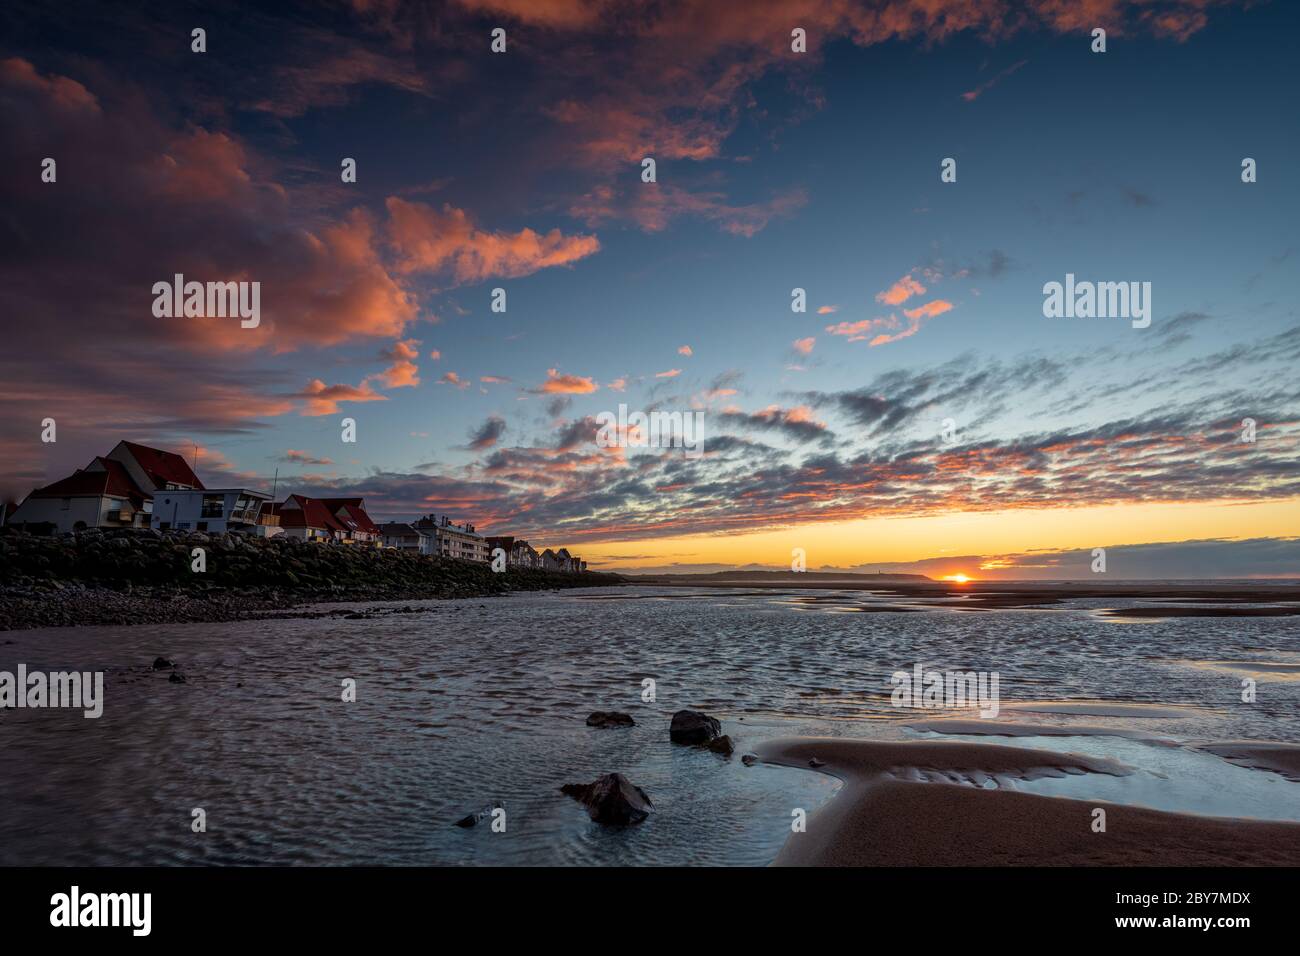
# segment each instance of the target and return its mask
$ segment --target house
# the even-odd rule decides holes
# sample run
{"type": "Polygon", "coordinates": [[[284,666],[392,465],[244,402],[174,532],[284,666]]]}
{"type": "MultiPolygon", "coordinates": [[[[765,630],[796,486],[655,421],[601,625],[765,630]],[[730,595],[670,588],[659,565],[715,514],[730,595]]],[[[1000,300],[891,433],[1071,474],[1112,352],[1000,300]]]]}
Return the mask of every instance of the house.
{"type": "Polygon", "coordinates": [[[561,564],[555,552],[548,548],[541,553],[541,566],[544,570],[553,571],[562,570],[561,564]]]}
{"type": "Polygon", "coordinates": [[[379,525],[383,547],[403,550],[421,554],[436,554],[437,542],[436,535],[429,531],[417,528],[408,523],[391,522],[379,525]]]}
{"type": "Polygon", "coordinates": [[[262,509],[270,500],[270,495],[244,488],[224,489],[166,489],[157,491],[154,496],[152,518],[150,526],[159,531],[176,530],[191,530],[214,533],[233,531],[259,533],[262,509]]]}
{"type": "Polygon", "coordinates": [[[517,539],[512,536],[488,536],[486,540],[490,560],[495,549],[499,548],[507,553],[507,566],[532,569],[540,567],[540,556],[524,539],[517,539]]]}
{"type": "Polygon", "coordinates": [[[105,458],[118,462],[124,466],[137,486],[149,492],[160,490],[205,489],[203,485],[184,458],[179,455],[131,442],[120,441],[105,458]]]}
{"type": "Polygon", "coordinates": [[[28,495],[9,518],[9,523],[21,526],[43,526],[66,532],[100,527],[141,528],[150,526],[154,493],[166,489],[203,489],[203,485],[182,456],[133,442],[121,441],[105,456],[96,457],[84,468],[63,479],[37,489],[28,495]]]}
{"type": "Polygon", "coordinates": [[[435,553],[443,556],[487,563],[490,559],[488,547],[485,539],[475,531],[472,524],[454,525],[448,516],[436,516],[432,514],[416,521],[414,525],[417,529],[432,532],[436,539],[435,553]]]}
{"type": "Polygon", "coordinates": [[[533,569],[541,568],[541,558],[537,551],[529,545],[527,541],[516,540],[511,550],[511,563],[519,567],[533,569]]]}
{"type": "Polygon", "coordinates": [[[378,547],[382,546],[382,534],[380,528],[376,525],[365,511],[363,498],[358,497],[352,498],[324,498],[319,500],[327,508],[344,530],[342,540],[347,543],[355,543],[378,547]]]}
{"type": "Polygon", "coordinates": [[[282,534],[316,542],[327,543],[343,539],[347,532],[321,500],[295,494],[288,497],[285,501],[274,507],[274,513],[279,516],[282,534]]]}
{"type": "Polygon", "coordinates": [[[134,482],[125,466],[115,460],[97,456],[90,464],[67,477],[32,491],[15,510],[7,522],[11,526],[67,532],[106,527],[121,528],[148,527],[152,498],[134,482]]]}
{"type": "Polygon", "coordinates": [[[574,559],[565,548],[561,548],[556,553],[556,559],[559,570],[565,572],[572,572],[576,570],[574,559]]]}

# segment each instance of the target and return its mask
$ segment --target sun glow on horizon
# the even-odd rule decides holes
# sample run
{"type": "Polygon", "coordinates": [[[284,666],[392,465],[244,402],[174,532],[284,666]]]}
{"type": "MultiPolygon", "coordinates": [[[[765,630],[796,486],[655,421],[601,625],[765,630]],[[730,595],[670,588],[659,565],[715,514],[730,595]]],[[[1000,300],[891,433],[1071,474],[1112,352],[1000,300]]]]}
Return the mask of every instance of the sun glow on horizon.
{"type": "Polygon", "coordinates": [[[957,573],[959,574],[946,575],[941,580],[963,584],[968,583],[971,579],[965,574],[957,573]]]}

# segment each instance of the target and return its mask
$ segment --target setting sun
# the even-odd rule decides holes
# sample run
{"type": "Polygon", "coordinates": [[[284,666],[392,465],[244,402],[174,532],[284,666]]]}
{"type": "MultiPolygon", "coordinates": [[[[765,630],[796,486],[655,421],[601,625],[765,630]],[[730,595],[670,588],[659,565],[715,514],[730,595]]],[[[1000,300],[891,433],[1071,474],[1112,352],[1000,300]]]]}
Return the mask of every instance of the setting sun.
{"type": "Polygon", "coordinates": [[[963,584],[968,582],[970,578],[964,574],[958,574],[948,575],[943,577],[942,580],[963,584]]]}

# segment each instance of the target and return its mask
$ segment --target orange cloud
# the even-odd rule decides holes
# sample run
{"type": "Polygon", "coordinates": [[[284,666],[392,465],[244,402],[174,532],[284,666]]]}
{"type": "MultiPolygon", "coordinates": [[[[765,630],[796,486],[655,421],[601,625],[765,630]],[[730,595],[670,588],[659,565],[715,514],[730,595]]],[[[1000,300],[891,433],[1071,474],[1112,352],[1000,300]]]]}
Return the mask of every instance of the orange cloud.
{"type": "Polygon", "coordinates": [[[547,373],[549,378],[536,390],[543,394],[585,394],[595,392],[599,387],[592,378],[569,375],[561,375],[556,368],[550,368],[547,373]]]}
{"type": "Polygon", "coordinates": [[[888,289],[875,295],[876,301],[892,306],[900,304],[905,301],[913,295],[918,295],[926,293],[926,288],[917,281],[910,274],[902,277],[888,289]]]}
{"type": "Polygon", "coordinates": [[[669,369],[655,374],[655,378],[673,378],[679,376],[683,369],[669,369]]]}
{"type": "Polygon", "coordinates": [[[454,371],[448,371],[438,380],[438,384],[444,384],[453,386],[459,389],[463,389],[467,388],[472,384],[469,380],[463,379],[454,371]]]}
{"type": "Polygon", "coordinates": [[[420,344],[417,340],[410,339],[396,342],[392,348],[380,354],[393,363],[390,367],[377,375],[387,388],[411,387],[420,385],[418,368],[413,361],[419,357],[418,348],[420,344]]]}
{"type": "Polygon", "coordinates": [[[514,278],[531,274],[548,267],[567,265],[594,254],[601,248],[596,236],[564,236],[557,228],[541,235],[528,227],[516,233],[493,232],[477,228],[465,211],[446,205],[439,210],[422,203],[411,202],[392,196],[385,202],[389,214],[388,239],[398,256],[397,270],[402,273],[425,272],[449,272],[456,283],[475,283],[491,277],[514,278]]]}
{"type": "Polygon", "coordinates": [[[806,355],[810,354],[813,350],[815,343],[815,337],[807,337],[793,341],[793,348],[801,354],[806,355]]]}
{"type": "Polygon", "coordinates": [[[340,384],[327,386],[321,379],[313,379],[304,390],[295,396],[307,400],[302,412],[305,416],[319,416],[337,413],[341,402],[362,402],[385,401],[386,397],[376,393],[366,381],[359,386],[340,384]]]}
{"type": "Polygon", "coordinates": [[[934,300],[914,309],[904,310],[904,314],[910,319],[925,318],[932,318],[949,311],[954,307],[952,303],[945,300],[934,300]]]}
{"type": "Polygon", "coordinates": [[[689,357],[693,355],[693,351],[690,345],[683,345],[677,349],[678,354],[689,357]]]}

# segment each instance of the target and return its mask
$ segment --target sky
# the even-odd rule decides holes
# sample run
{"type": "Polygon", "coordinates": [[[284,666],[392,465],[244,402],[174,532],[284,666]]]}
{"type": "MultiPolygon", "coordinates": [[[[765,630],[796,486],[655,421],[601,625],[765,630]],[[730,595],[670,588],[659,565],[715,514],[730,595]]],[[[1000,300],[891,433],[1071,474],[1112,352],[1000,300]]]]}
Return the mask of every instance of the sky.
{"type": "Polygon", "coordinates": [[[0,354],[0,494],[17,499],[129,439],[186,453],[206,484],[324,495],[360,494],[379,520],[435,513],[580,554],[599,569],[708,571],[737,566],[789,567],[797,548],[808,567],[1001,577],[1088,577],[1093,548],[1106,548],[1113,578],[1300,576],[1300,375],[1297,85],[1295,5],[1204,0],[1062,2],[590,0],[375,0],[290,4],[172,3],[148,10],[74,2],[9,5],[0,49],[0,293],[8,341],[0,354]],[[262,308],[256,329],[226,317],[155,317],[152,286],[178,273],[197,281],[258,281],[262,308]],[[1119,318],[1044,316],[1045,283],[1077,281],[1150,283],[1150,325],[1119,318]],[[601,445],[599,415],[628,410],[701,413],[704,452],[601,445]],[[1256,182],[1242,182],[1242,159],[1255,159],[1256,182]],[[792,311],[792,289],[806,290],[806,312],[792,311]],[[56,181],[42,182],[43,159],[56,159],[56,181]],[[57,422],[57,441],[41,441],[44,419],[57,422]],[[342,181],[343,159],[356,160],[356,182],[342,181]],[[356,421],[356,442],[343,442],[343,418],[356,421]],[[806,52],[792,51],[793,29],[806,31],[806,52]]]}

